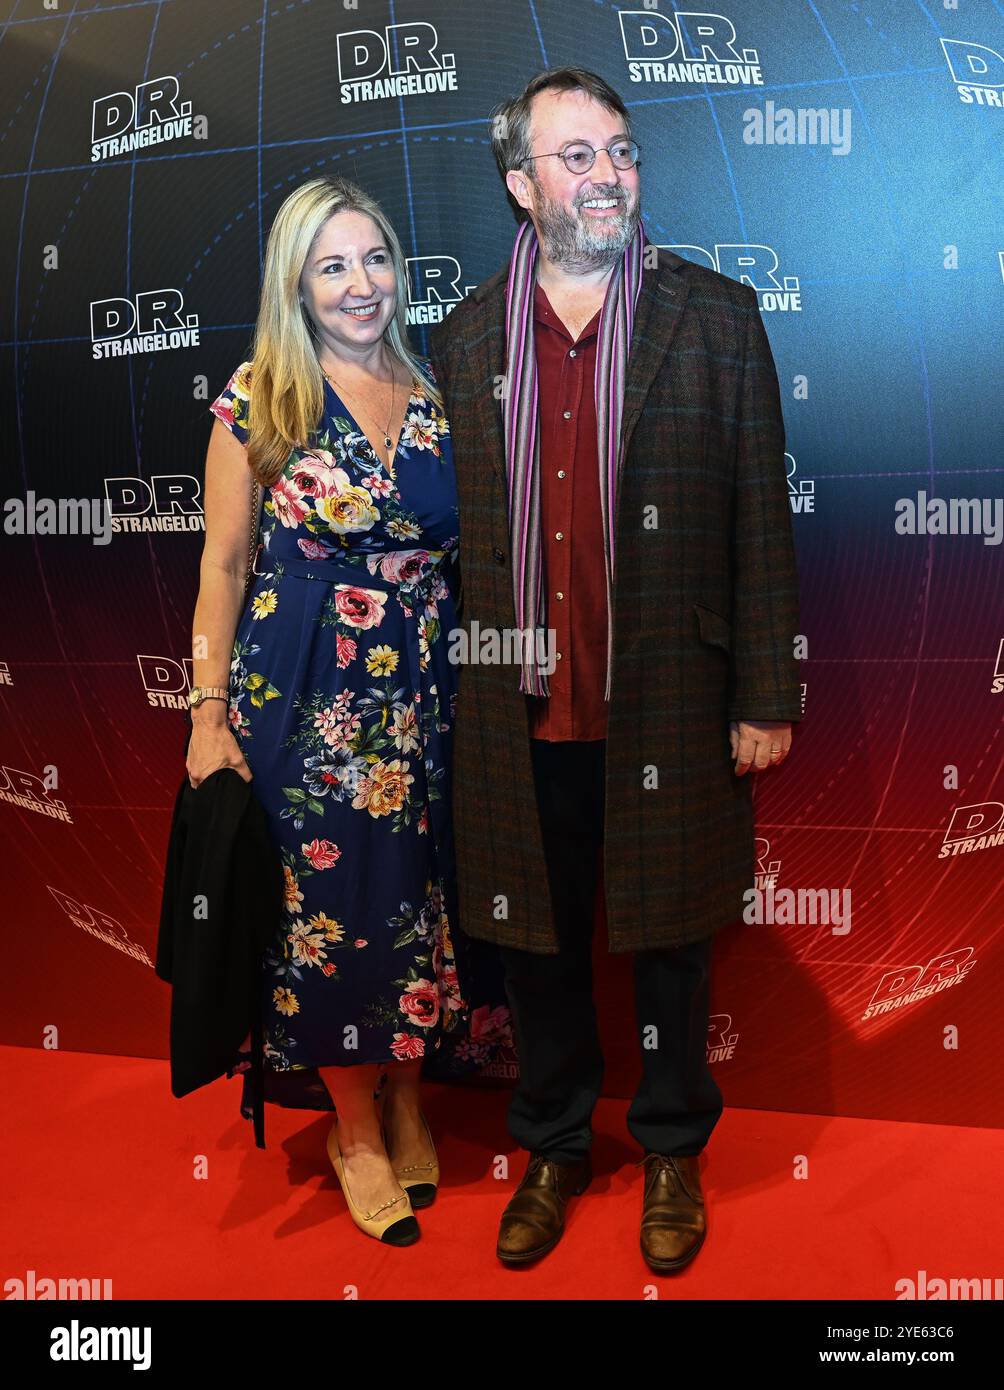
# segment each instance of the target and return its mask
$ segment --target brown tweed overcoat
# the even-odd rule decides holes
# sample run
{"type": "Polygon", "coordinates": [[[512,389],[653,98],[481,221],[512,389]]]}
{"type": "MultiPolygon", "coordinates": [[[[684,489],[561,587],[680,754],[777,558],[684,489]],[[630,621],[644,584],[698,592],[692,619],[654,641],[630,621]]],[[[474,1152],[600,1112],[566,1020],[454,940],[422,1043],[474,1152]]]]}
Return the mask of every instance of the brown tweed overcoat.
{"type": "MultiPolygon", "coordinates": [[[[792,648],[798,624],[797,576],[784,456],[785,438],[776,369],[753,289],[662,249],[645,271],[636,312],[622,419],[626,453],[617,500],[613,667],[606,754],[604,879],[609,949],[615,953],[672,946],[704,938],[742,915],[744,893],[754,882],[753,778],[780,771],[735,776],[728,735],[729,720],[800,720],[800,676],[792,648]]],[[[530,756],[526,703],[515,664],[464,664],[460,671],[453,785],[460,925],[470,936],[541,954],[557,951],[530,756]]],[[[461,598],[458,621],[464,627],[515,629],[500,396],[505,368],[504,306],[508,266],[475,288],[431,334],[430,350],[450,421],[459,495],[461,598]]]]}

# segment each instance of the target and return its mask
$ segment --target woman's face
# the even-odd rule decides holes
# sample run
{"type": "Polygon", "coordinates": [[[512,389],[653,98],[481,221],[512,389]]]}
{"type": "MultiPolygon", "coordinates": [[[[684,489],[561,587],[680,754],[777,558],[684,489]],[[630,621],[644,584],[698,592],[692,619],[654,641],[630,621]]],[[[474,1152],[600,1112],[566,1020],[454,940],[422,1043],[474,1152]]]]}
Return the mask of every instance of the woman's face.
{"type": "Polygon", "coordinates": [[[396,282],[391,255],[377,224],[369,216],[355,211],[345,211],[332,215],[319,231],[301,275],[300,290],[306,308],[321,337],[333,351],[350,355],[375,344],[382,336],[396,310],[396,282]]]}

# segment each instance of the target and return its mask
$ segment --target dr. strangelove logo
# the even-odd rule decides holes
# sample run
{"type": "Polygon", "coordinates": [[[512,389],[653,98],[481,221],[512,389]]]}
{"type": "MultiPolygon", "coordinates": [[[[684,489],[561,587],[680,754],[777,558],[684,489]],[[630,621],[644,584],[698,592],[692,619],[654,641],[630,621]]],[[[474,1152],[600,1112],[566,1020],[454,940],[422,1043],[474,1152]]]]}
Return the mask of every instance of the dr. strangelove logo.
{"type": "Polygon", "coordinates": [[[621,11],[618,15],[629,78],[633,82],[691,83],[713,85],[762,86],[763,78],[757,49],[737,46],[738,34],[733,20],[726,15],[689,11],[660,12],[654,5],[643,9],[621,11]]]}
{"type": "Polygon", "coordinates": [[[454,53],[439,51],[439,33],[434,25],[423,21],[387,25],[382,31],[361,28],[337,35],[337,59],[341,103],[345,104],[457,90],[457,76],[454,53]]]}
{"type": "Polygon", "coordinates": [[[1004,111],[1004,57],[996,50],[986,45],[962,40],[941,38],[940,43],[960,100],[964,104],[991,107],[1004,111]]]}
{"type": "Polygon", "coordinates": [[[205,140],[208,134],[207,117],[193,115],[192,102],[180,100],[180,88],[177,78],[169,74],[139,84],[133,91],[117,91],[98,98],[93,102],[92,113],[91,162],[99,162],[188,136],[205,140]]]}

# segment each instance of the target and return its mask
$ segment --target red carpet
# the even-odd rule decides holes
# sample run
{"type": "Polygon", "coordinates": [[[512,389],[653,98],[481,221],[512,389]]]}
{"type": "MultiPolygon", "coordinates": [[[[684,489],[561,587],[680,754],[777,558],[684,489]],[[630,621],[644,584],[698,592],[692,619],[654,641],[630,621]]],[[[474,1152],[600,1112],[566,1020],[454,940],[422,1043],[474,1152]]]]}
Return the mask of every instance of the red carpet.
{"type": "Polygon", "coordinates": [[[2,1047],[5,1140],[3,1194],[3,1278],[111,1278],[113,1298],[342,1298],[353,1287],[362,1299],[644,1298],[654,1284],[663,1298],[895,1298],[898,1279],[1000,1275],[999,1179],[1004,1148],[1001,1131],[726,1109],[702,1162],[709,1228],[706,1244],[689,1268],[674,1276],[653,1276],[637,1250],[641,1187],[640,1154],[624,1127],[626,1102],[602,1100],[595,1115],[594,1184],[572,1205],[563,1242],[533,1269],[507,1271],[493,1255],[498,1217],[525,1164],[504,1128],[507,1093],[429,1084],[427,1110],[445,1176],[438,1201],[419,1216],[424,1236],[408,1250],[386,1249],[354,1228],[323,1148],[330,1116],[267,1108],[265,1152],[254,1148],[252,1126],[238,1115],[239,1078],[220,1081],[180,1101],[170,1095],[166,1061],[2,1047]],[[494,1155],[509,1156],[509,1179],[492,1177],[494,1155]],[[808,1157],[808,1179],[792,1177],[798,1155],[808,1157]],[[204,1155],[205,1180],[193,1176],[204,1155]]]}

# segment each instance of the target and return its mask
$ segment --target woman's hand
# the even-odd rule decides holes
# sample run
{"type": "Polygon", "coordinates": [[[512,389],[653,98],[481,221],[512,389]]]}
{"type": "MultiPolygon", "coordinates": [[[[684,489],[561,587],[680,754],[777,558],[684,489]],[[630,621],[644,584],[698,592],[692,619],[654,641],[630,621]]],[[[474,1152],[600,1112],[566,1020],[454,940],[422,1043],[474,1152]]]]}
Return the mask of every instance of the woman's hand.
{"type": "Polygon", "coordinates": [[[233,768],[246,781],[252,781],[252,775],[235,737],[225,722],[203,723],[193,718],[193,729],[189,744],[186,763],[190,783],[194,789],[212,773],[226,767],[233,768]]]}

